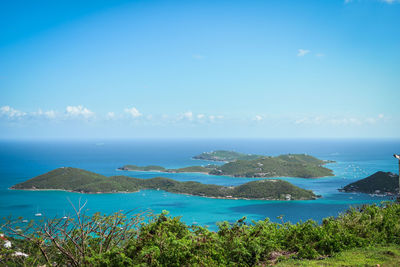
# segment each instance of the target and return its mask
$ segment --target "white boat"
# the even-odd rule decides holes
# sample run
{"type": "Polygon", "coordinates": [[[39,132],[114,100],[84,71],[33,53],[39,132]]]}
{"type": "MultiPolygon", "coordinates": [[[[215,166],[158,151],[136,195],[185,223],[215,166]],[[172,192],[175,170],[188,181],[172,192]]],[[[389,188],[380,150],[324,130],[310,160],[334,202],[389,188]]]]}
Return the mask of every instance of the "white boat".
{"type": "Polygon", "coordinates": [[[38,217],[42,216],[42,213],[39,212],[37,207],[37,212],[35,214],[36,217],[38,217]]]}

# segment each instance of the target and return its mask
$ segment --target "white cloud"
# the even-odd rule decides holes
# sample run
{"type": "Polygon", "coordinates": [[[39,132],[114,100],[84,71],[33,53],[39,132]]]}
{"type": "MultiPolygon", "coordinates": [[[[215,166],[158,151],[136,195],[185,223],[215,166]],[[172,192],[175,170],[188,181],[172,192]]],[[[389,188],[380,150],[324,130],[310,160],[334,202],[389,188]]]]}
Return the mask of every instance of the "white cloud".
{"type": "Polygon", "coordinates": [[[311,52],[310,50],[302,49],[298,49],[298,54],[297,55],[298,57],[302,57],[306,55],[311,52]]]}
{"type": "Polygon", "coordinates": [[[215,122],[217,120],[223,119],[223,116],[221,115],[209,115],[208,117],[210,121],[211,122],[215,122]]]}
{"type": "Polygon", "coordinates": [[[124,111],[130,115],[131,117],[136,118],[142,116],[142,114],[134,107],[130,108],[126,108],[124,111]]]}
{"type": "Polygon", "coordinates": [[[50,119],[55,119],[57,115],[57,112],[53,110],[43,111],[41,110],[43,109],[40,109],[36,112],[30,113],[34,116],[43,117],[50,119]]]}
{"type": "Polygon", "coordinates": [[[183,113],[181,117],[182,119],[186,119],[191,121],[192,119],[193,121],[193,112],[189,111],[188,111],[184,113],[183,113]]]}
{"type": "Polygon", "coordinates": [[[77,117],[81,116],[85,118],[89,118],[94,116],[95,115],[94,112],[91,111],[85,107],[81,106],[83,105],[80,105],[76,106],[67,106],[66,109],[66,113],[68,116],[77,117]]]}
{"type": "Polygon", "coordinates": [[[116,116],[114,112],[109,112],[106,114],[106,118],[110,120],[115,118],[115,116],[116,116]]]}
{"type": "Polygon", "coordinates": [[[202,119],[206,116],[203,114],[198,114],[197,117],[198,119],[202,119]]]}
{"type": "Polygon", "coordinates": [[[17,110],[9,106],[4,106],[0,108],[0,115],[5,116],[11,119],[15,118],[19,118],[25,116],[26,114],[25,112],[17,110]]]}
{"type": "Polygon", "coordinates": [[[260,115],[256,115],[254,118],[255,121],[259,121],[263,120],[263,117],[260,115]]]}
{"type": "Polygon", "coordinates": [[[324,125],[343,126],[358,126],[368,124],[374,124],[380,121],[384,120],[385,117],[384,114],[378,114],[377,116],[373,117],[356,117],[352,116],[348,117],[332,116],[324,116],[306,117],[300,118],[296,120],[295,119],[295,124],[311,124],[318,125],[322,124],[324,125]]]}
{"type": "Polygon", "coordinates": [[[375,117],[370,117],[365,120],[366,122],[370,124],[374,124],[380,121],[384,120],[385,117],[384,114],[379,114],[375,117]]]}

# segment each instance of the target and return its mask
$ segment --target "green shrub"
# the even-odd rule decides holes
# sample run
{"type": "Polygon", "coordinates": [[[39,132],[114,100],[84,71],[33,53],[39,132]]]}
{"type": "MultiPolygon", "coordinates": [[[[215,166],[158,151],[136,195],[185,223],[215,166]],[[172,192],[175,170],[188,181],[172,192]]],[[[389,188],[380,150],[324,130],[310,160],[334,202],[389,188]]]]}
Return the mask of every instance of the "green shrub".
{"type": "Polygon", "coordinates": [[[266,265],[273,255],[292,255],[297,258],[313,259],[356,248],[381,245],[400,245],[400,203],[384,203],[380,205],[368,205],[350,209],[336,218],[330,217],[323,220],[322,225],[311,220],[294,224],[286,223],[278,224],[267,220],[249,223],[243,218],[232,224],[225,222],[220,223],[218,232],[214,232],[200,226],[189,226],[182,222],[179,217],[170,217],[166,211],[157,216],[152,216],[144,223],[141,215],[129,217],[119,213],[107,216],[96,214],[90,217],[80,214],[70,221],[49,220],[44,224],[30,224],[18,232],[18,220],[4,224],[2,230],[13,244],[12,248],[8,249],[1,247],[0,265],[10,266],[55,264],[75,266],[243,266],[266,265]],[[27,257],[16,257],[12,255],[16,250],[30,255],[27,257]],[[16,240],[11,236],[20,236],[16,240]]]}

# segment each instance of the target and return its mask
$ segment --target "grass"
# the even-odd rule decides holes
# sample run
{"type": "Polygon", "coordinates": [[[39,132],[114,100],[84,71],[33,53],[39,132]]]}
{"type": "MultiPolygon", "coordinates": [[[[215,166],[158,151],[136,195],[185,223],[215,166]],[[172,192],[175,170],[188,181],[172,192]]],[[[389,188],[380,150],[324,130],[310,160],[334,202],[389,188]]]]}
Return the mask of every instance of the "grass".
{"type": "Polygon", "coordinates": [[[384,246],[382,247],[373,247],[352,249],[338,253],[330,257],[318,260],[307,260],[283,259],[273,266],[285,267],[294,266],[382,266],[400,266],[400,246],[384,246]]]}

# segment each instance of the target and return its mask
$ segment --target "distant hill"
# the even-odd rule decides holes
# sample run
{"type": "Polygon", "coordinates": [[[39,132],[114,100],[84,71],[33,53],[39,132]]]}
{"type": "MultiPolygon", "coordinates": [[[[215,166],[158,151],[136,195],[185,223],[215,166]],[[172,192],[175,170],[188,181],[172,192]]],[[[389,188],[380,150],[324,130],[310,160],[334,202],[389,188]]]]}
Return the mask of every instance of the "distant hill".
{"type": "Polygon", "coordinates": [[[159,172],[180,173],[188,173],[192,172],[205,173],[209,174],[209,171],[215,168],[215,165],[199,166],[191,166],[175,169],[167,169],[161,166],[153,165],[145,166],[129,165],[125,165],[122,167],[118,168],[119,170],[128,171],[140,171],[159,172]]]}
{"type": "MultiPolygon", "coordinates": [[[[254,155],[250,158],[256,157],[255,159],[241,160],[243,159],[231,161],[222,165],[192,166],[176,169],[166,169],[160,166],[146,166],[126,165],[118,169],[123,170],[133,171],[137,170],[142,171],[156,171],[177,173],[184,172],[197,172],[206,173],[212,175],[223,175],[237,177],[248,177],[252,178],[257,177],[288,177],[311,178],[315,178],[329,176],[333,176],[333,171],[323,166],[323,165],[334,161],[329,161],[321,160],[312,156],[304,154],[287,154],[275,157],[254,155]]],[[[236,153],[236,152],[226,151],[218,152],[222,152],[236,153]]],[[[237,153],[238,155],[244,155],[246,154],[237,153]]]]}
{"type": "Polygon", "coordinates": [[[134,165],[130,164],[131,165],[124,165],[124,166],[117,169],[121,170],[138,171],[161,171],[163,172],[167,170],[163,167],[155,165],[141,166],[134,165]]]}
{"type": "Polygon", "coordinates": [[[255,199],[278,200],[299,200],[314,199],[318,197],[312,191],[303,189],[281,180],[266,180],[254,181],[235,187],[231,187],[193,182],[179,182],[171,179],[160,177],[149,179],[141,179],[124,176],[116,176],[108,177],[81,169],[67,167],[56,169],[16,185],[10,189],[33,190],[62,190],[85,193],[135,192],[144,189],[163,190],[168,192],[218,198],[238,198],[255,199]]]}
{"type": "Polygon", "coordinates": [[[238,177],[289,177],[314,178],[328,176],[333,176],[333,171],[322,166],[326,161],[321,160],[309,155],[301,154],[288,154],[275,157],[264,157],[252,160],[239,160],[227,163],[211,171],[210,174],[217,175],[228,175],[238,177]]]}
{"type": "Polygon", "coordinates": [[[251,154],[246,154],[233,151],[220,150],[216,150],[218,151],[204,152],[202,153],[193,157],[195,159],[203,160],[216,161],[220,161],[229,162],[239,160],[251,160],[259,158],[264,156],[251,154]]]}
{"type": "Polygon", "coordinates": [[[398,192],[399,184],[399,179],[398,175],[390,172],[386,172],[378,171],[372,175],[363,179],[357,181],[343,187],[340,191],[349,192],[358,192],[371,194],[375,193],[379,194],[383,194],[387,193],[394,194],[398,192]]]}

